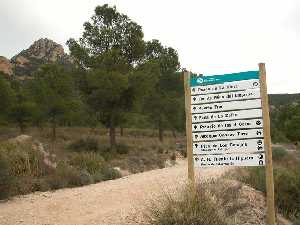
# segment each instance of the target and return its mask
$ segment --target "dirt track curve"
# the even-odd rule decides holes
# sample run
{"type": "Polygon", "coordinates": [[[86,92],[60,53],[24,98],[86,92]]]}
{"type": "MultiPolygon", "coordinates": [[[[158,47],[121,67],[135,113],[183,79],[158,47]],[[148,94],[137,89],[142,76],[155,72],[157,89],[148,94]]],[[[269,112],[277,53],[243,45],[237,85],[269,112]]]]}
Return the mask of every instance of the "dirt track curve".
{"type": "MultiPolygon", "coordinates": [[[[73,189],[64,189],[53,192],[36,193],[20,197],[15,198],[7,202],[0,203],[0,224],[3,225],[95,225],[128,225],[139,224],[141,212],[146,202],[164,192],[169,192],[178,188],[187,181],[187,165],[185,161],[180,161],[176,166],[168,168],[160,169],[132,175],[119,179],[73,189]]],[[[219,169],[207,169],[199,179],[205,179],[214,176],[219,176],[224,172],[219,169]]]]}

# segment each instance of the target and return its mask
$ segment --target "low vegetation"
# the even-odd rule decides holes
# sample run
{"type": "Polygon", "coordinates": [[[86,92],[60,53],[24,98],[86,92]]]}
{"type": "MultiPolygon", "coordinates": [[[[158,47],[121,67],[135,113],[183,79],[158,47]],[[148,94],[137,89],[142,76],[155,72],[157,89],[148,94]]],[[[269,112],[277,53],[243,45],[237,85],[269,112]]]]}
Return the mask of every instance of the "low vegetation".
{"type": "Polygon", "coordinates": [[[264,207],[265,201],[263,196],[252,188],[245,185],[237,181],[221,179],[211,180],[204,183],[197,184],[195,188],[188,186],[185,187],[181,190],[170,193],[166,193],[151,202],[146,208],[144,213],[145,219],[145,224],[150,225],[191,225],[229,225],[233,224],[237,225],[252,224],[265,224],[264,210],[262,210],[264,207]]]}
{"type": "Polygon", "coordinates": [[[120,142],[114,149],[110,149],[109,143],[106,137],[106,132],[102,129],[95,129],[91,132],[88,128],[57,128],[57,140],[52,143],[51,134],[51,130],[45,129],[42,131],[38,129],[31,129],[27,132],[32,136],[24,136],[25,140],[10,139],[10,137],[15,137],[18,133],[16,129],[11,129],[6,133],[0,136],[0,148],[0,199],[5,199],[11,196],[30,193],[36,191],[45,191],[58,189],[68,187],[75,187],[94,183],[119,178],[124,174],[136,173],[158,168],[164,168],[166,160],[175,161],[176,157],[175,152],[176,148],[174,137],[166,137],[165,144],[161,144],[156,137],[140,136],[141,137],[130,136],[135,131],[129,130],[124,132],[124,136],[120,138],[120,142]]]}
{"type": "Polygon", "coordinates": [[[223,216],[219,214],[218,206],[213,200],[210,195],[201,188],[194,189],[190,187],[186,187],[183,191],[176,195],[167,194],[160,199],[152,203],[145,215],[146,215],[148,225],[175,225],[173,224],[182,225],[192,224],[197,225],[227,225],[226,221],[225,221],[223,216]]]}
{"type": "MultiPolygon", "coordinates": [[[[299,222],[300,218],[300,161],[296,159],[295,155],[289,153],[283,148],[273,148],[274,172],[274,177],[275,199],[276,204],[278,211],[292,220],[299,222]]],[[[234,177],[239,180],[250,185],[256,189],[261,191],[264,193],[266,192],[265,173],[265,168],[254,167],[252,168],[246,168],[238,170],[237,171],[234,177]]]]}

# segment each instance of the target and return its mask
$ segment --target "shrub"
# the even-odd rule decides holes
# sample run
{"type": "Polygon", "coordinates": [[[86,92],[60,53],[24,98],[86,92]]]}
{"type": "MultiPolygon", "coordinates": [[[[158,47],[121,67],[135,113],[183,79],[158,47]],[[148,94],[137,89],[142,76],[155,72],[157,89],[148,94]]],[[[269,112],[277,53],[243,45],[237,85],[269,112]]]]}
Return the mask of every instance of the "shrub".
{"type": "Polygon", "coordinates": [[[173,161],[176,161],[176,153],[174,151],[171,155],[170,159],[173,161]]]}
{"type": "Polygon", "coordinates": [[[91,174],[95,174],[98,170],[99,172],[103,166],[105,162],[102,156],[99,154],[91,152],[86,153],[82,152],[83,153],[75,153],[70,156],[70,160],[69,161],[70,165],[71,165],[79,169],[80,170],[85,170],[91,174]]]}
{"type": "Polygon", "coordinates": [[[108,180],[117,179],[121,177],[122,177],[119,171],[111,167],[106,165],[106,166],[103,167],[101,171],[102,177],[102,179],[103,181],[108,180]]]}
{"type": "Polygon", "coordinates": [[[98,141],[94,138],[89,137],[87,138],[82,138],[78,140],[75,141],[69,145],[69,149],[71,149],[78,152],[87,151],[93,151],[95,152],[99,150],[99,146],[98,141]]]}
{"type": "Polygon", "coordinates": [[[9,173],[9,166],[5,158],[1,155],[0,156],[0,199],[7,199],[5,198],[9,197],[10,191],[11,185],[12,187],[13,178],[9,173]]]}
{"type": "MultiPolygon", "coordinates": [[[[280,167],[274,169],[274,179],[275,199],[276,205],[280,212],[287,216],[291,218],[299,216],[300,212],[300,167],[298,166],[297,168],[291,169],[280,167]]],[[[265,168],[249,168],[245,171],[247,171],[247,175],[243,177],[238,175],[236,178],[243,182],[244,182],[261,191],[265,193],[266,192],[265,183],[265,168]]]]}
{"type": "Polygon", "coordinates": [[[85,171],[91,175],[96,182],[120,178],[121,174],[120,173],[105,162],[101,155],[96,153],[76,153],[71,156],[70,161],[70,165],[74,166],[76,168],[81,171],[85,171]]]}
{"type": "Polygon", "coordinates": [[[299,217],[294,219],[293,221],[293,225],[300,225],[300,215],[299,217]]]}
{"type": "Polygon", "coordinates": [[[279,161],[286,157],[288,154],[288,153],[284,148],[280,147],[273,147],[272,150],[272,157],[274,161],[279,161]]]}
{"type": "Polygon", "coordinates": [[[2,144],[0,147],[0,155],[4,155],[6,159],[8,164],[9,169],[9,173],[13,176],[19,177],[22,176],[28,176],[37,177],[43,175],[45,172],[45,168],[43,164],[43,158],[41,154],[38,150],[32,148],[32,144],[30,143],[25,143],[21,145],[11,144],[2,144]]]}
{"type": "Polygon", "coordinates": [[[190,224],[197,225],[223,225],[227,224],[222,216],[218,214],[218,209],[217,205],[213,202],[210,196],[206,192],[201,189],[194,190],[190,188],[186,188],[179,196],[176,195],[174,196],[167,194],[160,199],[153,202],[147,210],[145,214],[147,221],[147,225],[186,225],[190,224]]]}
{"type": "Polygon", "coordinates": [[[116,147],[116,152],[119,154],[128,154],[129,150],[130,149],[128,145],[122,144],[118,144],[116,147]]]}

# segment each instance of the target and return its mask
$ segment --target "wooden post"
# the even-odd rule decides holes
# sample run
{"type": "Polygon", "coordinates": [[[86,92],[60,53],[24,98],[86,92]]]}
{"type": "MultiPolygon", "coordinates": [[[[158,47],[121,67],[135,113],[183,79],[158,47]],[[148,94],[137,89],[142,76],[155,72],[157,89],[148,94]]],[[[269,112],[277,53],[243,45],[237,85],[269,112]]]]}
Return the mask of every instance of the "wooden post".
{"type": "Polygon", "coordinates": [[[266,73],[265,64],[263,63],[259,63],[260,81],[260,87],[262,103],[263,118],[264,128],[264,143],[266,151],[266,184],[267,206],[267,224],[270,225],[276,225],[275,216],[274,192],[273,170],[272,159],[272,151],[270,131],[269,105],[268,100],[267,90],[266,77],[266,73]]]}
{"type": "Polygon", "coordinates": [[[192,124],[191,105],[191,96],[190,83],[190,79],[191,73],[186,71],[185,70],[183,74],[184,78],[184,82],[185,98],[185,104],[186,124],[186,128],[187,148],[188,168],[188,177],[189,181],[192,185],[194,188],[195,182],[194,170],[193,159],[192,138],[192,124]]]}

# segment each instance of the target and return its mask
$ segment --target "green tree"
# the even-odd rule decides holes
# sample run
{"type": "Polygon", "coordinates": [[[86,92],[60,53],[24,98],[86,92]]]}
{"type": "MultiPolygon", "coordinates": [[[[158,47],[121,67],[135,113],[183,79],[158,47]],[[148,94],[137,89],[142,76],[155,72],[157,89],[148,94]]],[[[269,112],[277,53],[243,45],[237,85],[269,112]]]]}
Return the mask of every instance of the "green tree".
{"type": "Polygon", "coordinates": [[[69,116],[75,113],[79,110],[81,106],[81,102],[78,94],[75,89],[74,81],[71,74],[65,70],[62,66],[52,64],[42,66],[38,72],[34,75],[34,79],[31,81],[30,86],[31,93],[37,104],[39,108],[40,116],[38,117],[42,118],[51,124],[52,132],[52,137],[54,141],[56,137],[56,131],[57,125],[69,116]]]}
{"type": "Polygon", "coordinates": [[[9,110],[13,103],[14,96],[14,92],[9,82],[4,78],[4,74],[0,72],[0,100],[1,98],[0,105],[0,121],[5,119],[6,121],[9,110]]]}
{"type": "Polygon", "coordinates": [[[9,114],[10,121],[14,123],[16,123],[20,130],[21,134],[25,133],[27,127],[33,122],[37,112],[37,106],[34,101],[25,85],[19,81],[13,81],[12,83],[12,87],[14,91],[14,96],[12,106],[10,107],[9,114]]]}
{"type": "Polygon", "coordinates": [[[294,114],[290,120],[286,122],[286,134],[288,138],[292,141],[300,141],[300,108],[298,108],[298,111],[294,114]]]}
{"type": "Polygon", "coordinates": [[[144,102],[144,110],[150,117],[155,124],[158,129],[159,133],[159,140],[163,143],[163,138],[164,130],[168,127],[172,129],[178,128],[177,120],[179,121],[182,114],[182,95],[180,90],[182,89],[182,85],[180,81],[180,77],[178,73],[176,73],[180,66],[177,52],[173,48],[167,47],[162,46],[158,40],[153,40],[148,42],[146,46],[146,61],[149,61],[154,64],[158,68],[156,71],[156,79],[153,79],[154,84],[152,89],[147,95],[144,102]]]}
{"type": "Polygon", "coordinates": [[[134,101],[134,89],[131,84],[130,77],[133,73],[135,67],[140,63],[144,53],[144,45],[142,27],[131,20],[125,15],[118,12],[115,7],[110,7],[106,4],[95,8],[95,14],[91,17],[91,21],[84,23],[84,31],[82,36],[78,41],[71,39],[67,42],[72,56],[76,59],[76,61],[81,68],[88,70],[87,79],[85,90],[87,98],[87,102],[94,111],[98,115],[100,120],[105,126],[109,128],[110,138],[110,144],[112,148],[116,146],[115,128],[123,121],[124,113],[128,111],[132,108],[134,101]]]}

